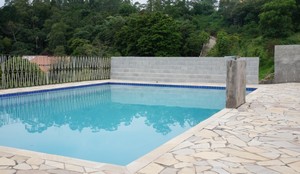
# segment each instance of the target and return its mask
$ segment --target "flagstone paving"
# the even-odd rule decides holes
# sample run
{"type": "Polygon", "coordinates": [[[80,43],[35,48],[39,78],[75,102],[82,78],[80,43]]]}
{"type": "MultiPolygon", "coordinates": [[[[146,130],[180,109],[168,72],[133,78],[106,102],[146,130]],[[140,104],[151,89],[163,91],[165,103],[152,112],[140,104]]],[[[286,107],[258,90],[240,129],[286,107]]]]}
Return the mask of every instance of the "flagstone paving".
{"type": "Polygon", "coordinates": [[[192,130],[192,134],[153,160],[148,162],[144,165],[136,164],[133,168],[138,171],[133,171],[132,167],[107,165],[103,164],[89,166],[85,163],[75,163],[68,160],[58,160],[60,161],[45,159],[42,154],[39,158],[28,153],[27,155],[5,151],[0,146],[0,174],[77,174],[81,173],[90,174],[132,173],[143,174],[189,174],[202,173],[206,174],[249,173],[278,174],[278,173],[289,174],[293,174],[300,173],[300,83],[285,84],[267,85],[261,86],[251,94],[247,96],[247,102],[237,109],[233,109],[218,117],[214,118],[207,125],[192,130]]]}

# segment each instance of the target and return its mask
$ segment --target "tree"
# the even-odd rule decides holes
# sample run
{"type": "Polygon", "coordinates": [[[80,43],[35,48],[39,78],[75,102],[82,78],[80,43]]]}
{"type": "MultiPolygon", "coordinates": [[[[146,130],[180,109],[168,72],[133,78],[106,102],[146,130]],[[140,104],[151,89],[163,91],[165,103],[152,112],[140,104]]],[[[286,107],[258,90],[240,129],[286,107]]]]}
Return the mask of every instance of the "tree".
{"type": "Polygon", "coordinates": [[[209,34],[207,32],[203,31],[199,32],[195,32],[190,35],[186,42],[185,47],[184,45],[185,56],[199,56],[202,48],[204,44],[208,42],[209,40],[209,34]]]}
{"type": "Polygon", "coordinates": [[[62,47],[65,47],[67,42],[66,33],[68,27],[65,23],[61,22],[58,23],[55,23],[52,27],[50,32],[48,36],[49,45],[49,49],[54,52],[57,52],[58,49],[60,54],[61,53],[63,52],[61,51],[66,49],[64,48],[63,50],[62,47]]]}
{"type": "Polygon", "coordinates": [[[296,8],[296,4],[295,0],[271,0],[271,1],[263,5],[262,12],[259,16],[260,20],[259,22],[261,31],[264,37],[284,37],[288,36],[293,32],[294,28],[292,18],[292,13],[296,8]]]}
{"type": "Polygon", "coordinates": [[[95,56],[99,54],[99,51],[91,44],[90,44],[89,40],[82,39],[76,38],[75,38],[70,41],[70,46],[71,50],[73,50],[71,54],[73,55],[82,56],[95,56]]]}
{"type": "Polygon", "coordinates": [[[137,8],[136,7],[131,5],[130,2],[123,2],[121,6],[120,7],[119,11],[120,15],[125,16],[129,16],[129,15],[137,12],[137,8]]]}
{"type": "Polygon", "coordinates": [[[218,32],[217,37],[216,45],[214,47],[208,54],[210,56],[216,56],[220,57],[234,55],[240,55],[241,49],[241,40],[239,35],[235,34],[233,34],[231,35],[226,32],[222,30],[218,32]]]}
{"type": "Polygon", "coordinates": [[[193,14],[198,15],[209,15],[213,13],[214,11],[214,4],[216,3],[215,0],[203,0],[201,1],[197,1],[192,3],[193,8],[192,10],[193,14]]]}
{"type": "Polygon", "coordinates": [[[123,26],[121,30],[117,34],[116,45],[121,54],[125,56],[131,56],[135,55],[142,56],[178,56],[180,53],[179,49],[180,47],[181,34],[180,34],[178,26],[174,20],[170,17],[161,13],[157,12],[155,13],[147,13],[140,15],[134,15],[129,17],[127,24],[123,26]]]}
{"type": "Polygon", "coordinates": [[[1,44],[2,42],[2,50],[1,48],[0,52],[5,54],[9,54],[12,48],[12,40],[10,38],[6,37],[3,38],[1,44]]]}

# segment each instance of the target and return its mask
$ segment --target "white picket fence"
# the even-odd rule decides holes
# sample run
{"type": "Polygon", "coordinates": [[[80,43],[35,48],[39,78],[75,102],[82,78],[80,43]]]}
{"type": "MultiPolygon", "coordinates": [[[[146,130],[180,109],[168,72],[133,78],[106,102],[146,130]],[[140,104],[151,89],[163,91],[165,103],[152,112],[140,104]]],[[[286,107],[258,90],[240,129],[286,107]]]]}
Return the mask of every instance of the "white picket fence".
{"type": "Polygon", "coordinates": [[[50,84],[73,82],[92,80],[101,80],[110,78],[110,67],[111,65],[110,58],[96,57],[74,57],[70,56],[62,57],[34,56],[0,56],[1,69],[0,74],[0,88],[4,89],[8,88],[12,88],[43,85],[50,84]]]}

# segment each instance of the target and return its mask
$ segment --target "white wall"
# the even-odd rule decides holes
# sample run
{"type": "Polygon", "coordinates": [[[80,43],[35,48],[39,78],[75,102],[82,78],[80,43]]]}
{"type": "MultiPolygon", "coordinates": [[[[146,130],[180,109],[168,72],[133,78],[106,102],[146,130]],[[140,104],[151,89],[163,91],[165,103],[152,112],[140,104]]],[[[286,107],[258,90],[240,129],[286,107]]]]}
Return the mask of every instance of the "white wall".
{"type": "Polygon", "coordinates": [[[275,83],[299,82],[300,82],[300,45],[276,45],[275,48],[275,77],[274,79],[275,83]]]}
{"type": "MultiPolygon", "coordinates": [[[[111,61],[111,79],[120,80],[142,81],[157,82],[183,82],[190,83],[194,82],[203,83],[226,83],[226,58],[220,57],[113,57],[111,61]]],[[[247,84],[258,84],[259,80],[258,78],[259,62],[259,58],[255,57],[256,58],[245,58],[247,61],[247,84]]]]}

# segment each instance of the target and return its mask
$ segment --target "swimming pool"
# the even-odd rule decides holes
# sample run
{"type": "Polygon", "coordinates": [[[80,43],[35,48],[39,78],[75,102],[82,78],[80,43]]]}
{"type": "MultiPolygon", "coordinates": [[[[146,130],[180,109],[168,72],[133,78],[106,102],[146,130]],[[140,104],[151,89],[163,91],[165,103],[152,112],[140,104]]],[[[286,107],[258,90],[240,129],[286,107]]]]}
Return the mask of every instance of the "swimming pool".
{"type": "Polygon", "coordinates": [[[149,152],[169,140],[190,128],[222,109],[225,104],[225,91],[223,88],[209,89],[205,89],[197,87],[181,87],[169,85],[160,86],[150,85],[144,86],[112,83],[77,88],[61,90],[55,90],[21,94],[2,95],[0,103],[0,145],[72,157],[94,161],[123,165],[127,164],[149,152]]]}

